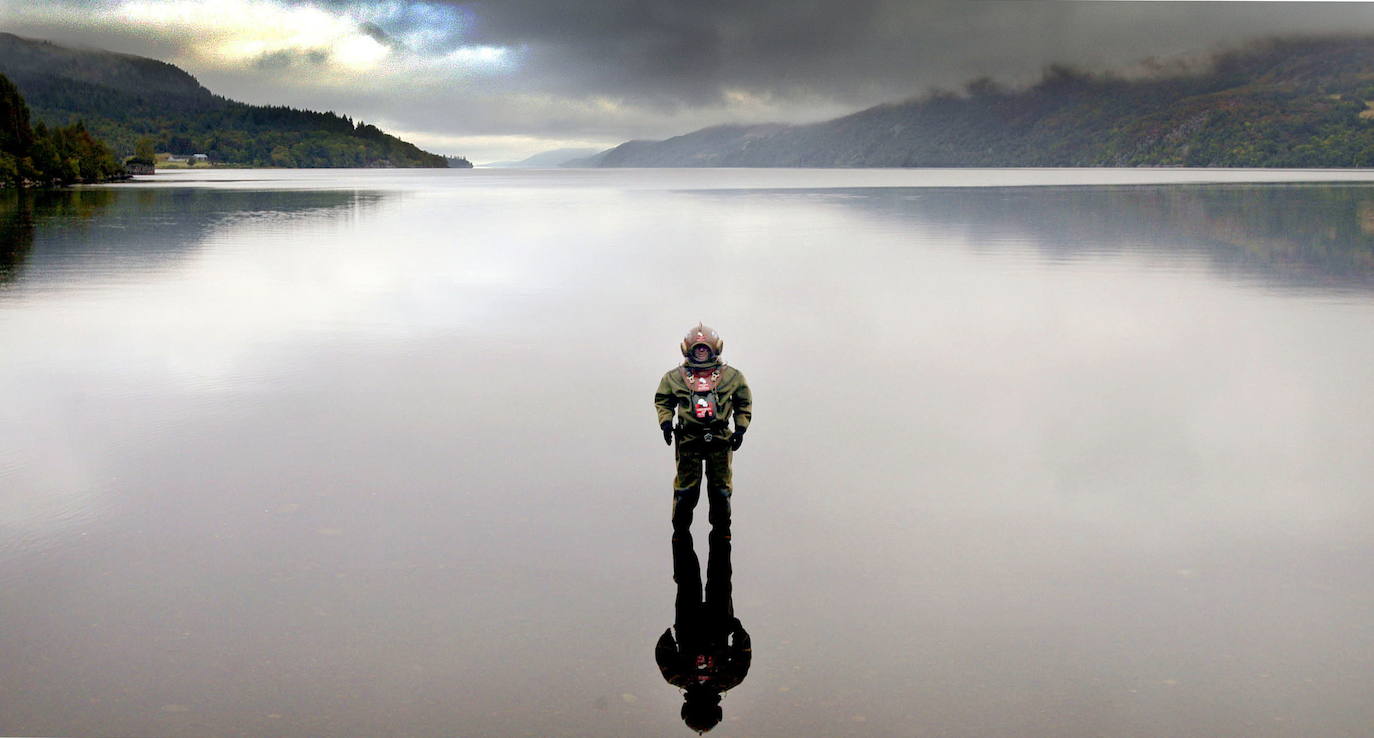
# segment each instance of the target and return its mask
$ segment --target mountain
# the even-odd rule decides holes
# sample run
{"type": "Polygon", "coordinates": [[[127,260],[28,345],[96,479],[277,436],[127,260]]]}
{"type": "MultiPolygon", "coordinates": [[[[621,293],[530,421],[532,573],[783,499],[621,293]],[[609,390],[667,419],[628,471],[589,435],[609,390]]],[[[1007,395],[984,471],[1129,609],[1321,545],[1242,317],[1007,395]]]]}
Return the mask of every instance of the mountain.
{"type": "Polygon", "coordinates": [[[317,167],[448,167],[448,161],[364,123],[330,112],[322,113],[285,107],[248,105],[215,95],[178,67],[161,61],[101,50],[69,48],[0,32],[0,71],[14,82],[26,100],[35,119],[53,127],[79,118],[94,135],[108,142],[118,156],[132,155],[139,139],[150,138],[157,150],[179,154],[206,153],[214,163],[250,166],[317,167]]]}
{"type": "Polygon", "coordinates": [[[487,163],[482,166],[489,168],[555,168],[565,166],[568,162],[599,154],[599,149],[579,148],[561,148],[538,153],[518,161],[506,161],[487,163]]]}
{"type": "Polygon", "coordinates": [[[567,168],[593,168],[600,167],[606,156],[616,149],[606,149],[587,156],[568,160],[559,165],[560,167],[567,168]]]}
{"type": "Polygon", "coordinates": [[[962,93],[938,93],[918,100],[878,106],[838,119],[810,125],[740,125],[709,128],[662,141],[631,141],[600,154],[602,167],[1008,167],[1155,166],[1329,168],[1374,167],[1374,37],[1305,37],[1270,40],[1214,57],[1204,70],[1134,80],[1058,67],[1050,68],[1039,83],[1023,90],[1008,90],[986,79],[971,82],[962,93]]]}

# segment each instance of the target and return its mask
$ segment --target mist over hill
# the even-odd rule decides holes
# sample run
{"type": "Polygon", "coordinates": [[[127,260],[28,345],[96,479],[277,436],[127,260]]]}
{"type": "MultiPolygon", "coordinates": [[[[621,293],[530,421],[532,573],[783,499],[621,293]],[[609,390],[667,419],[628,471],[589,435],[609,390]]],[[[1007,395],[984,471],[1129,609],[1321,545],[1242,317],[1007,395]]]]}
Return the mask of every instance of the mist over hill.
{"type": "Polygon", "coordinates": [[[845,117],[810,125],[732,125],[711,127],[662,141],[631,141],[582,162],[591,167],[1121,167],[1144,166],[1333,168],[1374,166],[1374,37],[1308,37],[1270,40],[1216,56],[1205,69],[1143,79],[1131,79],[1052,66],[1038,84],[1022,90],[1006,89],[987,79],[975,80],[959,92],[938,93],[907,102],[878,106],[845,117]]]}
{"type": "Polygon", "coordinates": [[[286,107],[248,105],[213,94],[182,69],[158,60],[94,49],[70,48],[0,32],[0,71],[14,82],[24,96],[35,120],[54,127],[81,118],[88,130],[108,143],[119,157],[132,154],[139,138],[150,138],[157,150],[180,154],[203,153],[216,163],[252,166],[310,167],[448,167],[450,162],[367,124],[332,112],[323,113],[286,107]]]}
{"type": "Polygon", "coordinates": [[[488,168],[556,168],[565,166],[569,162],[579,160],[598,154],[599,150],[592,148],[562,148],[537,153],[520,160],[488,162],[482,165],[488,168]]]}

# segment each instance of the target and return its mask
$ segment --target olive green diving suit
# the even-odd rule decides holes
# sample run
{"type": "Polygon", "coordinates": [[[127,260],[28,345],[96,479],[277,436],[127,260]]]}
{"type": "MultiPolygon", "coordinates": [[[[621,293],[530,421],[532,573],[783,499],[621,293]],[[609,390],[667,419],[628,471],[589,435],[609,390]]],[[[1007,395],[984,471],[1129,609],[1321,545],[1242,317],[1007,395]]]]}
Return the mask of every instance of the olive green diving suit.
{"type": "Polygon", "coordinates": [[[723,343],[713,330],[700,325],[690,331],[680,347],[686,359],[682,365],[666,372],[660,382],[654,399],[658,420],[667,442],[675,442],[676,474],[673,485],[672,523],[675,530],[689,530],[698,500],[704,469],[709,507],[709,519],[713,528],[729,529],[733,452],[739,448],[752,418],[752,397],[742,372],[719,361],[723,343]]]}

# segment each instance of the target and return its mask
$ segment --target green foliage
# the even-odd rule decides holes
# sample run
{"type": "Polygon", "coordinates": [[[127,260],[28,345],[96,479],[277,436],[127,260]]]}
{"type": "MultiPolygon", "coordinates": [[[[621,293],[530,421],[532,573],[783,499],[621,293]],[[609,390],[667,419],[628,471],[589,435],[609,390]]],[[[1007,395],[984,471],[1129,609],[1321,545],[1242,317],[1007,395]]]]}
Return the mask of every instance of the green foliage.
{"type": "Polygon", "coordinates": [[[0,74],[0,151],[11,152],[26,151],[33,144],[33,134],[30,124],[30,111],[17,87],[7,78],[0,74]]]}
{"type": "Polygon", "coordinates": [[[51,129],[43,123],[30,127],[28,107],[15,86],[0,74],[0,183],[9,186],[28,184],[67,185],[79,182],[97,182],[124,177],[125,171],[104,143],[90,134],[81,121],[51,129]]]}
{"type": "Polygon", "coordinates": [[[136,142],[134,150],[134,155],[126,159],[126,165],[138,165],[148,167],[154,167],[156,164],[156,150],[153,140],[147,136],[141,138],[136,142]]]}
{"type": "MultiPolygon", "coordinates": [[[[157,149],[183,155],[204,152],[212,163],[249,166],[314,167],[447,167],[444,158],[423,151],[372,126],[352,121],[332,113],[319,113],[284,107],[251,106],[222,99],[216,108],[187,111],[166,111],[145,117],[115,109],[96,110],[90,113],[91,126],[107,134],[117,147],[148,137],[157,149]]],[[[40,107],[39,114],[56,119],[72,111],[51,111],[40,107]]]]}

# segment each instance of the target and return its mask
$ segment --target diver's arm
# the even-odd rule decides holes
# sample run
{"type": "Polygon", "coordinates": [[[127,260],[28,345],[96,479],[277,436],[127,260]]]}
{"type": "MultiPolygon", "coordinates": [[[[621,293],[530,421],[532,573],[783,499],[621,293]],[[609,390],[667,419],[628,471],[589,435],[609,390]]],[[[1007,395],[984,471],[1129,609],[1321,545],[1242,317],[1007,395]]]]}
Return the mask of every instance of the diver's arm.
{"type": "Polygon", "coordinates": [[[752,420],[752,394],[742,373],[738,373],[739,382],[732,394],[732,401],[734,424],[736,431],[742,431],[748,427],[752,420]]]}
{"type": "Polygon", "coordinates": [[[665,423],[672,423],[677,404],[677,398],[670,380],[672,374],[671,370],[662,377],[654,397],[654,403],[656,410],[658,423],[661,427],[665,423]]]}
{"type": "Polygon", "coordinates": [[[680,664],[681,659],[676,641],[674,641],[671,628],[668,628],[659,638],[655,648],[655,656],[656,662],[664,679],[675,686],[685,686],[686,682],[680,664]]]}
{"type": "Polygon", "coordinates": [[[743,628],[739,620],[733,619],[732,637],[729,651],[732,670],[736,672],[739,680],[743,680],[747,673],[752,661],[752,649],[750,636],[743,628]]]}
{"type": "Polygon", "coordinates": [[[655,658],[661,670],[666,671],[672,665],[678,654],[678,650],[677,645],[673,638],[672,629],[668,627],[658,640],[655,649],[655,658]]]}

